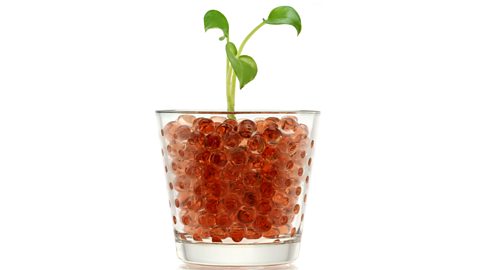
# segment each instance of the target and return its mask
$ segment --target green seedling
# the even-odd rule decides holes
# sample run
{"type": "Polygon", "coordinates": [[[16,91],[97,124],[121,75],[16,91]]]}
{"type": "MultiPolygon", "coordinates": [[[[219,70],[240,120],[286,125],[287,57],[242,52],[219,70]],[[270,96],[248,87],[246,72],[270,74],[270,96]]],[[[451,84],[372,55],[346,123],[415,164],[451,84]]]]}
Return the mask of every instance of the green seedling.
{"type": "MultiPolygon", "coordinates": [[[[255,33],[266,24],[273,25],[292,25],[296,30],[298,36],[302,27],[300,17],[296,10],[288,6],[280,6],[271,11],[267,19],[265,19],[248,34],[237,49],[236,45],[230,40],[229,25],[228,21],[222,13],[216,10],[207,11],[204,17],[204,25],[205,31],[212,29],[220,29],[223,33],[219,41],[226,40],[226,86],[227,108],[227,112],[234,112],[235,108],[235,92],[237,78],[239,83],[239,88],[241,89],[255,78],[257,71],[257,65],[254,59],[250,56],[241,54],[246,44],[255,33]]],[[[234,118],[233,113],[228,116],[234,118]]]]}

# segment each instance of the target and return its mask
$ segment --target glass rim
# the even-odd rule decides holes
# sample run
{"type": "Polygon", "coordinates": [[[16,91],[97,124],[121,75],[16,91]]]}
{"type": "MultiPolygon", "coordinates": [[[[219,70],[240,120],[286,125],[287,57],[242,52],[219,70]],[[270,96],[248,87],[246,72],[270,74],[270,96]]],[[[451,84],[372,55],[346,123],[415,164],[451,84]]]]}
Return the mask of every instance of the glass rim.
{"type": "Polygon", "coordinates": [[[315,110],[297,110],[275,111],[236,111],[232,112],[224,111],[210,111],[204,110],[206,111],[198,110],[156,110],[157,115],[158,114],[231,114],[235,115],[252,114],[302,114],[308,114],[319,115],[321,111],[315,110]]]}

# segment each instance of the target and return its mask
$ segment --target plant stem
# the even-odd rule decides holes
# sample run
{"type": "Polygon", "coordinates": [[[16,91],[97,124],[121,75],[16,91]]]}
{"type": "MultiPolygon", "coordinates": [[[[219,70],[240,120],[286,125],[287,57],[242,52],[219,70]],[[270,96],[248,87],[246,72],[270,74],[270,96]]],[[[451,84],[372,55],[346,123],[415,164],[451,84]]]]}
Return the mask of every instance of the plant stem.
{"type": "Polygon", "coordinates": [[[261,23],[252,30],[245,38],[242,42],[238,50],[237,55],[238,56],[240,56],[243,49],[247,42],[260,28],[266,24],[265,20],[264,22],[263,20],[262,23],[261,23]]]}
{"type": "MultiPolygon", "coordinates": [[[[226,84],[227,90],[226,88],[227,100],[227,112],[234,112],[235,108],[235,99],[236,83],[236,79],[237,79],[232,67],[227,58],[226,84]]],[[[246,44],[250,39],[260,28],[266,24],[265,21],[263,21],[253,29],[245,38],[242,42],[237,52],[237,57],[239,57],[244,48],[246,44]]],[[[235,119],[235,114],[229,114],[227,118],[235,119]]]]}

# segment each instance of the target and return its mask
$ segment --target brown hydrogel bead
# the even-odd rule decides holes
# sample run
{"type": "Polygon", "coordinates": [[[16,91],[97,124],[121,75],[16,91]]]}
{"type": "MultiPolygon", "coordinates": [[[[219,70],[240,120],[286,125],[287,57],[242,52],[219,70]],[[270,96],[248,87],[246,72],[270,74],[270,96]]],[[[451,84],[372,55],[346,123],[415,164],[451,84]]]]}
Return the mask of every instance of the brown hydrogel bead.
{"type": "Polygon", "coordinates": [[[234,131],[234,129],[232,125],[226,123],[222,123],[216,128],[216,132],[221,136],[223,136],[227,133],[231,131],[234,131]]]}
{"type": "Polygon", "coordinates": [[[285,117],[280,120],[279,125],[282,130],[283,131],[289,133],[294,131],[297,125],[297,120],[291,117],[285,117]]]}
{"type": "Polygon", "coordinates": [[[252,121],[247,119],[248,120],[245,120],[241,121],[238,127],[238,131],[241,137],[248,138],[256,131],[256,126],[255,122],[252,121]]]}
{"type": "Polygon", "coordinates": [[[270,201],[266,200],[264,200],[260,202],[256,207],[258,213],[261,214],[265,215],[269,213],[272,209],[272,207],[270,201]]]}
{"type": "Polygon", "coordinates": [[[300,205],[298,204],[297,203],[294,207],[293,212],[296,214],[298,214],[300,209],[300,205]]]}
{"type": "Polygon", "coordinates": [[[179,124],[177,122],[173,121],[168,123],[167,123],[163,129],[163,132],[165,137],[168,141],[172,141],[174,138],[175,131],[179,124]]]}
{"type": "Polygon", "coordinates": [[[213,238],[224,239],[227,237],[228,237],[228,235],[227,231],[223,228],[219,226],[216,226],[210,229],[210,235],[212,238],[213,241],[213,238]]]}
{"type": "Polygon", "coordinates": [[[224,144],[226,148],[230,148],[237,147],[240,143],[242,141],[242,137],[236,132],[232,131],[227,131],[223,137],[223,144],[224,144]]]}
{"type": "Polygon", "coordinates": [[[196,119],[195,116],[189,115],[181,115],[177,118],[177,122],[181,125],[186,125],[190,127],[192,126],[195,119],[196,119]]]}
{"type": "Polygon", "coordinates": [[[262,197],[268,199],[272,197],[274,195],[275,191],[271,182],[263,182],[260,186],[260,191],[262,195],[262,197]]]}
{"type": "Polygon", "coordinates": [[[248,188],[254,188],[258,187],[261,183],[262,181],[261,174],[257,172],[253,171],[247,171],[243,177],[243,184],[248,188]]]}
{"type": "Polygon", "coordinates": [[[238,130],[238,122],[236,120],[232,119],[227,119],[223,122],[226,124],[228,124],[232,126],[235,132],[236,131],[238,130]]]}
{"type": "Polygon", "coordinates": [[[225,213],[221,213],[216,215],[216,224],[221,227],[229,227],[233,222],[231,216],[225,213]]]}
{"type": "Polygon", "coordinates": [[[205,118],[201,117],[203,118],[197,118],[193,123],[193,129],[196,131],[198,131],[204,134],[208,134],[214,131],[215,128],[214,123],[211,119],[205,118]]]}
{"type": "Polygon", "coordinates": [[[271,144],[275,144],[279,142],[281,138],[281,133],[279,129],[273,126],[270,126],[263,132],[262,136],[267,143],[271,144]]]}
{"type": "Polygon", "coordinates": [[[253,225],[258,231],[263,232],[269,231],[272,227],[272,224],[270,220],[265,216],[257,216],[253,224],[253,225]]]}
{"type": "Polygon", "coordinates": [[[240,222],[245,223],[250,223],[254,221],[256,216],[255,212],[253,208],[251,208],[245,207],[238,211],[237,217],[240,222]]]}
{"type": "Polygon", "coordinates": [[[217,149],[220,147],[221,143],[221,138],[219,135],[215,134],[210,134],[206,136],[204,144],[207,149],[213,149],[211,150],[217,149]]]}
{"type": "Polygon", "coordinates": [[[262,153],[265,148],[265,140],[259,135],[257,134],[248,139],[247,147],[248,145],[248,150],[253,153],[262,153]]]}
{"type": "Polygon", "coordinates": [[[233,194],[228,194],[223,198],[222,205],[223,206],[225,211],[228,212],[236,212],[238,209],[240,205],[240,202],[237,196],[233,194]]]}
{"type": "Polygon", "coordinates": [[[239,147],[232,149],[229,153],[230,157],[230,161],[235,165],[242,165],[246,163],[247,159],[247,157],[245,149],[240,147],[239,147]]]}
{"type": "Polygon", "coordinates": [[[257,231],[253,228],[252,227],[248,227],[245,232],[245,235],[244,233],[245,238],[250,239],[257,239],[261,237],[262,235],[261,233],[257,231]]]}
{"type": "Polygon", "coordinates": [[[279,237],[279,230],[275,227],[271,227],[268,231],[264,232],[263,231],[263,236],[267,238],[275,238],[279,237]]]}
{"type": "Polygon", "coordinates": [[[257,194],[253,192],[246,192],[244,196],[243,201],[246,205],[251,206],[253,206],[257,204],[258,200],[257,194]]]}
{"type": "Polygon", "coordinates": [[[205,135],[200,132],[196,131],[192,133],[191,132],[190,138],[189,136],[188,142],[190,145],[194,145],[197,147],[203,147],[205,140],[205,135]]]}
{"type": "Polygon", "coordinates": [[[236,224],[231,225],[229,230],[229,234],[231,238],[234,242],[239,242],[244,238],[245,234],[245,227],[244,225],[239,223],[234,223],[236,224]]]}
{"type": "Polygon", "coordinates": [[[191,128],[185,125],[180,125],[182,126],[177,127],[174,134],[174,139],[181,142],[187,140],[191,135],[191,128]]]}
{"type": "Polygon", "coordinates": [[[198,223],[202,226],[208,228],[209,228],[215,225],[216,221],[216,219],[215,215],[214,215],[204,211],[198,215],[198,223]]]}
{"type": "Polygon", "coordinates": [[[218,151],[213,153],[212,153],[210,157],[210,163],[219,167],[223,167],[227,164],[228,160],[227,159],[227,155],[223,152],[218,151]]]}

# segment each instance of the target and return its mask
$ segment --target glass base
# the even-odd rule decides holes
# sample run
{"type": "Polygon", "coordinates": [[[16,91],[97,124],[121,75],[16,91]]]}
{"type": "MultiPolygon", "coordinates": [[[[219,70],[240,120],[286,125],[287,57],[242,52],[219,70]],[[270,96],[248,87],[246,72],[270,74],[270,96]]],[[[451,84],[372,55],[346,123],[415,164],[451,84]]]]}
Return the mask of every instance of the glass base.
{"type": "Polygon", "coordinates": [[[205,265],[230,266],[260,266],[286,264],[290,263],[297,259],[299,252],[300,245],[299,241],[292,241],[280,243],[256,244],[232,244],[210,243],[193,243],[185,241],[180,241],[176,243],[177,254],[180,259],[186,263],[205,265]]]}

